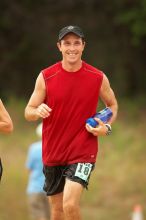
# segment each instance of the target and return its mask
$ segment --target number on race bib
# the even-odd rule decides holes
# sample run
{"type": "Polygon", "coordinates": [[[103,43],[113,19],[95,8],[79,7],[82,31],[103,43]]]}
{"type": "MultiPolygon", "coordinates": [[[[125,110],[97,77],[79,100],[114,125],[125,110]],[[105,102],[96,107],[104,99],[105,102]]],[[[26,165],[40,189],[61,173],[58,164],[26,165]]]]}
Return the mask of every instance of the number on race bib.
{"type": "Polygon", "coordinates": [[[86,181],[87,181],[88,178],[92,168],[92,164],[88,163],[78,163],[78,165],[76,169],[75,176],[76,176],[86,181]]]}

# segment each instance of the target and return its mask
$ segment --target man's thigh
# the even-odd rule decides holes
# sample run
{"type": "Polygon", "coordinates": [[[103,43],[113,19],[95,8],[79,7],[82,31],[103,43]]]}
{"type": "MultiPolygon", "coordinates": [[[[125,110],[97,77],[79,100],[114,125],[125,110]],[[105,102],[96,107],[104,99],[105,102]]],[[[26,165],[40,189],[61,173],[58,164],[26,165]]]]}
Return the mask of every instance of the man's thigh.
{"type": "Polygon", "coordinates": [[[71,180],[66,178],[64,190],[63,199],[63,204],[70,202],[71,204],[75,204],[78,205],[80,201],[81,196],[84,189],[84,186],[81,184],[77,182],[75,182],[71,180]]]}
{"type": "Polygon", "coordinates": [[[63,210],[63,205],[62,207],[63,201],[63,193],[59,193],[55,195],[48,196],[50,205],[51,207],[52,208],[56,210],[56,209],[59,210],[57,209],[62,210],[63,210]]]}

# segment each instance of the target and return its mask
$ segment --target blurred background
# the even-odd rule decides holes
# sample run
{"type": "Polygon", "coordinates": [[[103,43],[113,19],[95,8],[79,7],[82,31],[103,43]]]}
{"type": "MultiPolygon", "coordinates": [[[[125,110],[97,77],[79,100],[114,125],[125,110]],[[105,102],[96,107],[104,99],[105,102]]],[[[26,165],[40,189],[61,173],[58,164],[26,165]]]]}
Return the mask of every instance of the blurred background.
{"type": "MultiPolygon", "coordinates": [[[[60,60],[61,56],[57,49],[56,45],[59,30],[66,25],[79,25],[83,30],[86,37],[86,47],[83,58],[87,62],[105,72],[109,79],[114,90],[119,103],[119,114],[116,122],[113,127],[113,134],[109,137],[100,138],[100,145],[98,158],[95,170],[91,179],[89,189],[82,197],[82,212],[85,220],[91,219],[110,220],[116,219],[123,220],[130,220],[132,215],[133,208],[136,204],[140,204],[143,208],[143,214],[146,219],[146,177],[145,172],[146,162],[145,158],[146,152],[145,144],[146,110],[146,104],[145,100],[146,92],[146,57],[146,0],[101,1],[95,0],[65,0],[59,1],[48,0],[34,1],[28,0],[12,1],[6,0],[0,2],[0,48],[1,52],[0,65],[0,96],[11,116],[14,123],[15,130],[10,136],[0,135],[0,154],[2,158],[4,169],[3,179],[0,188],[0,220],[8,220],[9,218],[17,220],[24,220],[28,219],[28,214],[25,194],[28,175],[25,167],[26,153],[30,144],[37,140],[35,129],[39,122],[31,123],[26,122],[24,118],[24,109],[33,90],[36,78],[40,71],[50,65],[60,60]]],[[[99,111],[102,107],[102,104],[100,104],[99,111]]]]}

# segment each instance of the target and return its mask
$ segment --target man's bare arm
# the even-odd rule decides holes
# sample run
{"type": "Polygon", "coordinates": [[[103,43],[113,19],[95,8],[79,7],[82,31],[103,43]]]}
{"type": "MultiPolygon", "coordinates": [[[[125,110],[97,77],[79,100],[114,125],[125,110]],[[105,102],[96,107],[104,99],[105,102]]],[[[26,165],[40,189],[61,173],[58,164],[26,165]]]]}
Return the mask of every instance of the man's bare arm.
{"type": "Polygon", "coordinates": [[[8,133],[12,132],[13,128],[13,124],[9,114],[3,104],[1,100],[0,101],[0,132],[4,133],[8,133]]]}
{"type": "Polygon", "coordinates": [[[100,97],[102,101],[103,101],[106,106],[107,107],[108,107],[112,110],[113,114],[113,115],[109,121],[108,123],[111,124],[114,122],[117,116],[118,106],[117,101],[115,97],[115,95],[111,87],[110,88],[110,84],[108,79],[104,74],[103,78],[102,87],[101,85],[100,93],[100,97]]]}
{"type": "Polygon", "coordinates": [[[51,107],[50,109],[44,102],[46,95],[46,89],[44,79],[42,73],[40,73],[36,81],[35,88],[26,107],[25,110],[25,118],[29,121],[35,121],[39,119],[40,118],[45,118],[49,116],[51,111],[51,107]]]}
{"type": "MultiPolygon", "coordinates": [[[[110,108],[112,110],[113,114],[113,115],[109,121],[108,123],[111,124],[114,122],[117,116],[118,106],[117,101],[114,94],[113,90],[111,89],[109,81],[105,75],[104,74],[100,92],[100,97],[105,105],[105,106],[110,108]]],[[[107,134],[107,127],[100,119],[96,118],[94,119],[100,124],[95,128],[91,127],[90,125],[86,124],[86,127],[87,131],[91,133],[95,136],[103,136],[107,134]]]]}

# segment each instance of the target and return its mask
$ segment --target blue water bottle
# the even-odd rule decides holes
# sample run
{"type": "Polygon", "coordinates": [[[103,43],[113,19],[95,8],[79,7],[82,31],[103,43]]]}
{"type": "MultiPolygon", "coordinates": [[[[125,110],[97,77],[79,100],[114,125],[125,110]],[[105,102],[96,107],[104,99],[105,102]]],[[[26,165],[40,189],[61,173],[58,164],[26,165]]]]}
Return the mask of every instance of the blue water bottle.
{"type": "Polygon", "coordinates": [[[88,124],[93,127],[96,127],[99,123],[94,119],[95,117],[98,118],[105,123],[107,123],[112,116],[113,114],[110,108],[109,109],[108,107],[104,109],[95,114],[92,118],[88,118],[86,121],[86,124],[88,124]]]}

